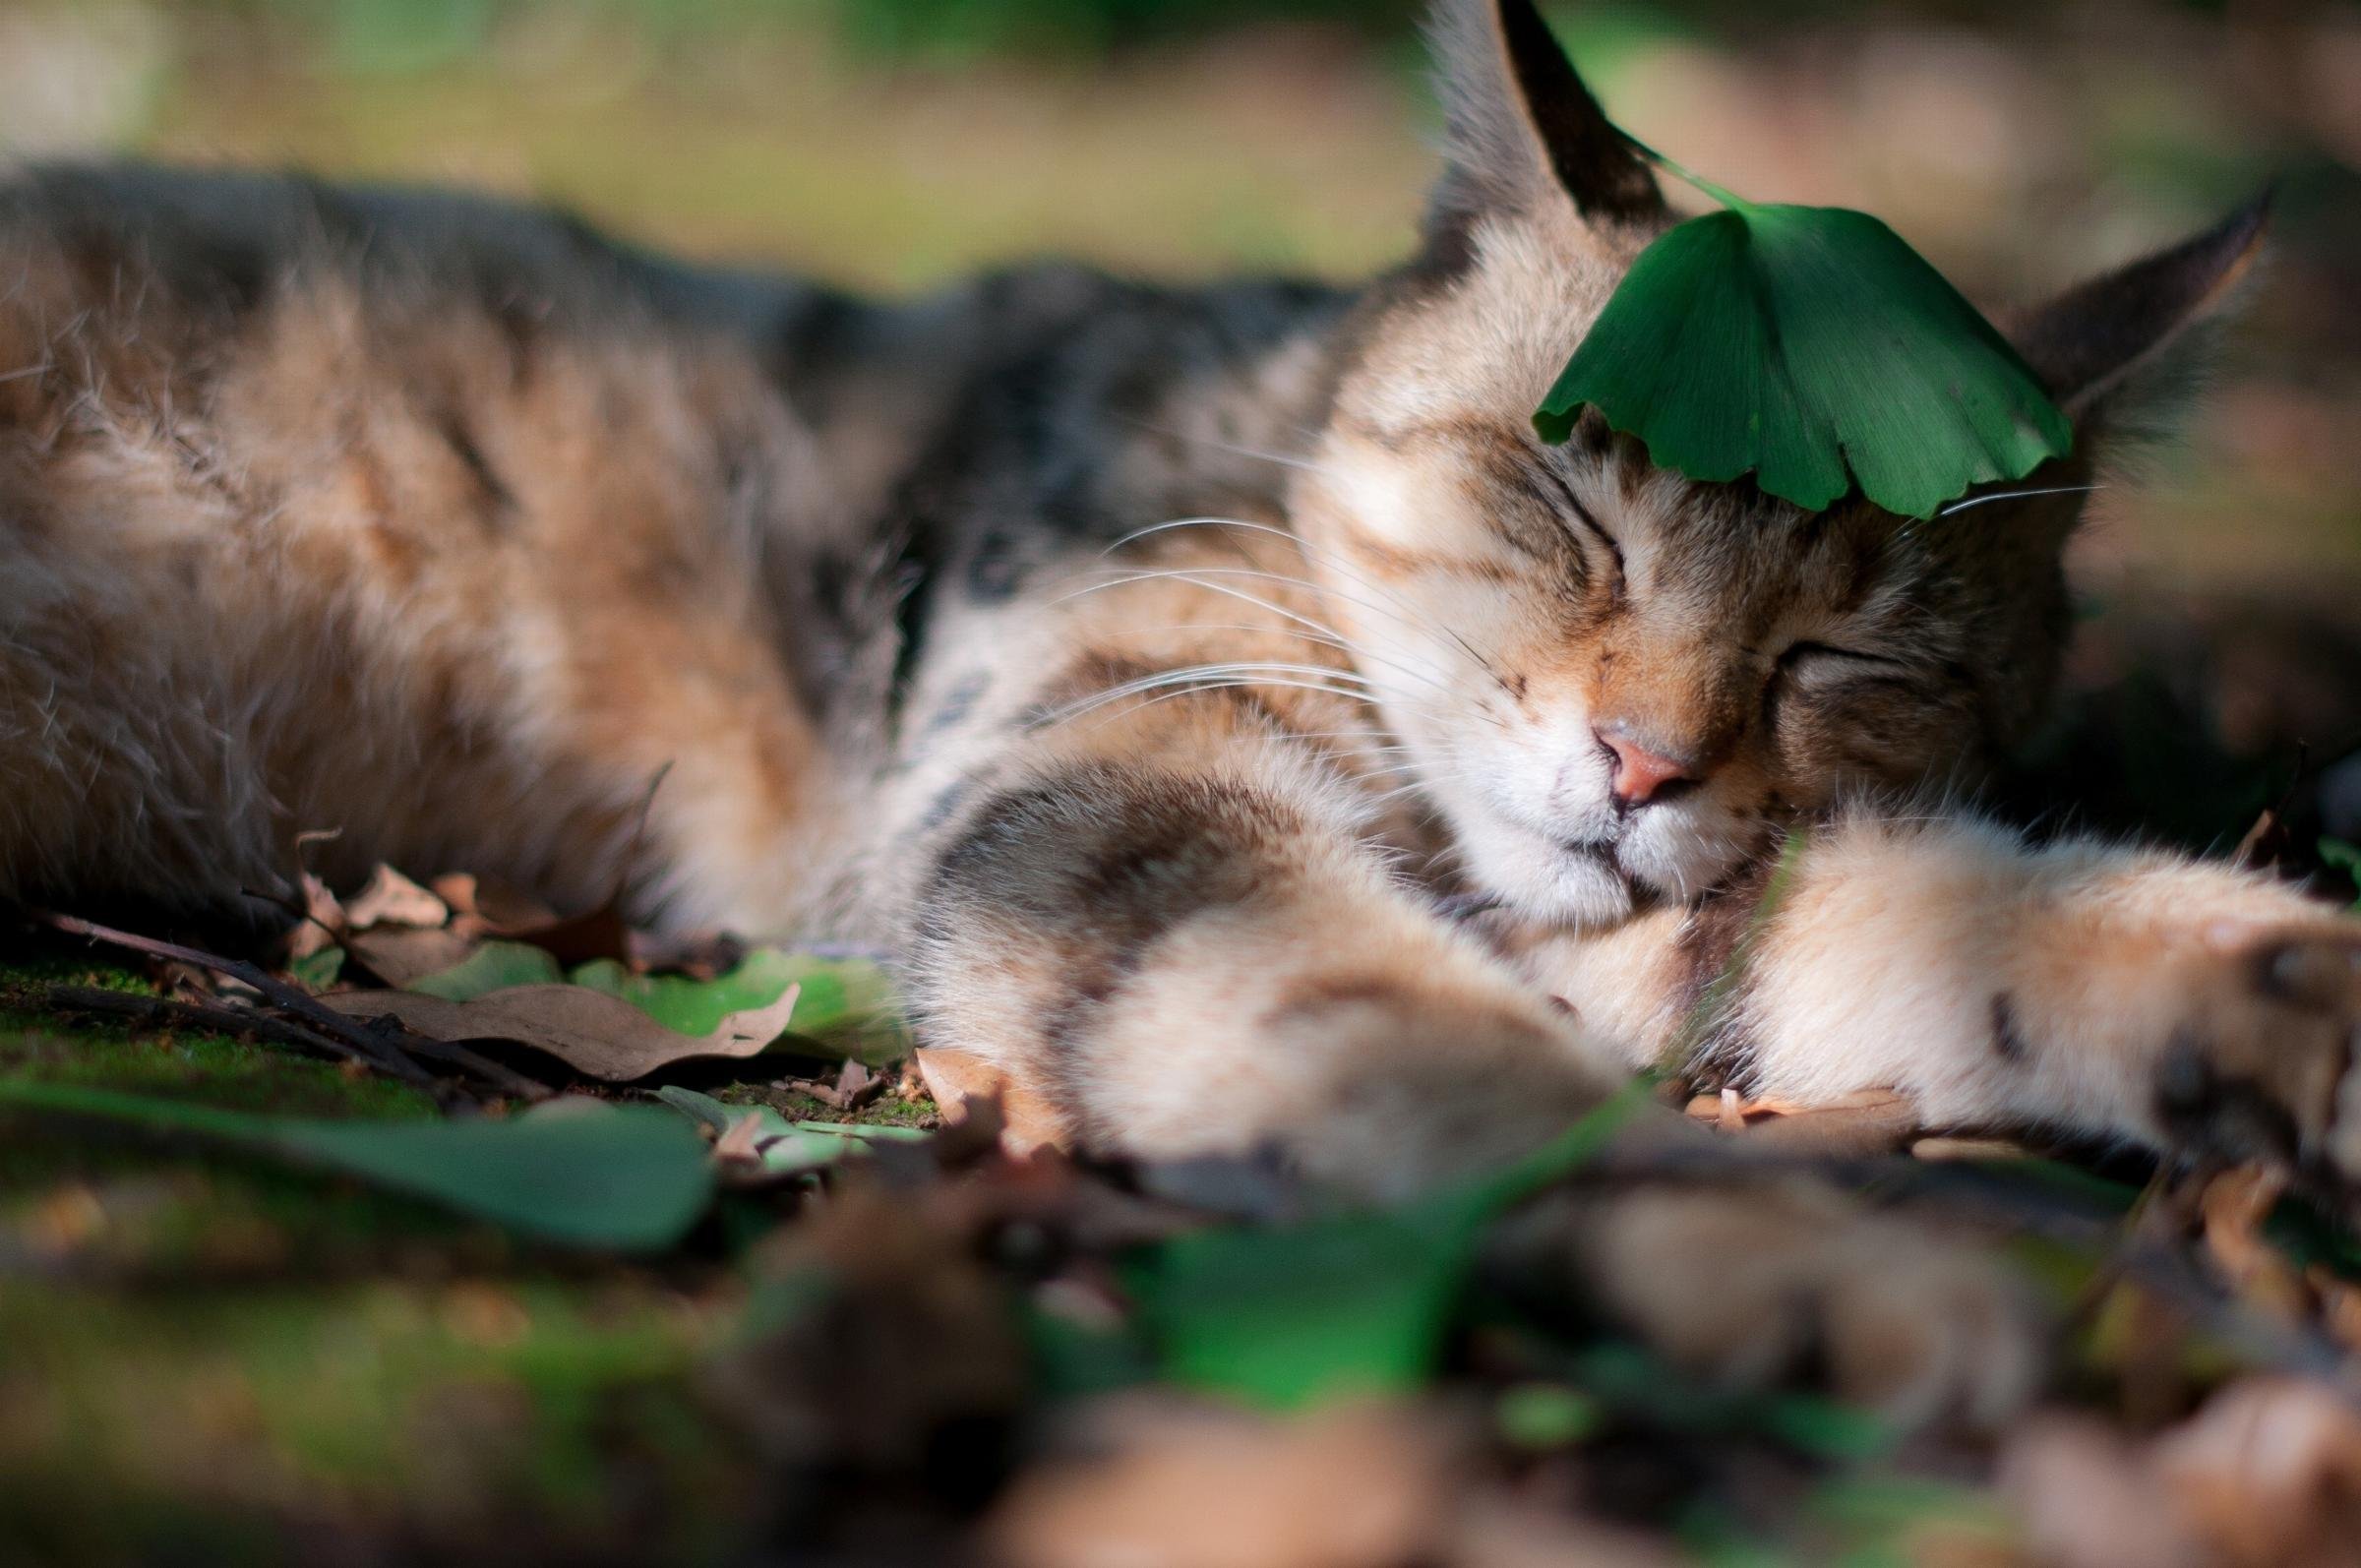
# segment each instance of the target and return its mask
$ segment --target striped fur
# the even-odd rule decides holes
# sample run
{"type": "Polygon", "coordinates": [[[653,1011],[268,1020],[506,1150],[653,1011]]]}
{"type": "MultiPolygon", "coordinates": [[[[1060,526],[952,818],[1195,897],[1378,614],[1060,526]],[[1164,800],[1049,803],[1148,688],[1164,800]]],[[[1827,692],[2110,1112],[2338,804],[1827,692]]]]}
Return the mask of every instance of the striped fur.
{"type": "MultiPolygon", "coordinates": [[[[2067,633],[2061,554],[2088,481],[2165,350],[2210,314],[2255,249],[2251,215],[2026,318],[2025,342],[2079,422],[2078,455],[2010,497],[1917,527],[1854,502],[1809,516],[1745,487],[1690,484],[1593,421],[1563,450],[1538,446],[1526,418],[1635,253],[1666,220],[1646,171],[1600,116],[1523,0],[1445,0],[1436,32],[1451,107],[1450,166],[1413,259],[1359,290],[1270,279],[1173,289],[1039,266],[892,304],[641,255],[562,218],[427,193],[330,189],[296,178],[62,167],[0,188],[0,894],[221,910],[313,865],[336,881],[378,863],[498,874],[576,905],[623,881],[643,919],[896,945],[928,1037],[988,1055],[1049,1098],[1081,1145],[1157,1156],[1272,1151],[1335,1182],[1395,1193],[1533,1146],[1670,1044],[1752,920],[1764,854],[1795,822],[1823,822],[1711,1046],[1724,1070],[1801,1099],[1893,1083],[1957,1123],[2055,1122],[2155,1145],[2269,1153],[2333,1178],[2361,1169],[2354,927],[2238,872],[2078,843],[2038,850],[1968,814],[1892,804],[1964,791],[2041,720],[2067,633]],[[1651,759],[1653,792],[1619,788],[1625,750],[1651,759]]],[[[1606,1216],[1574,1248],[1669,1346],[1722,1344],[1721,1322],[1779,1311],[1796,1269],[1880,1268],[1914,1244],[1892,1236],[1699,1289],[1727,1260],[1606,1216]]],[[[1934,1265],[1859,1310],[1898,1323],[1948,1313],[1920,1407],[2017,1345],[1996,1298],[1934,1265]]],[[[1810,1197],[1760,1221],[1765,1236],[1816,1234],[1810,1197]]]]}

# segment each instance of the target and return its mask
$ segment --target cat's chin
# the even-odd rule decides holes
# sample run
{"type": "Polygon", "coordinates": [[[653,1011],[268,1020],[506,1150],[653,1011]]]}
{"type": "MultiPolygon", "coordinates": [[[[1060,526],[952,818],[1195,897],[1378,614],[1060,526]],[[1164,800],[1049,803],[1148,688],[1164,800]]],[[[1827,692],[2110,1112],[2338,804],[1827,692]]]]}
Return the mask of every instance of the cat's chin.
{"type": "Polygon", "coordinates": [[[1540,923],[1581,929],[1615,925],[1630,916],[1635,908],[1635,893],[1627,876],[1616,867],[1610,846],[1566,846],[1513,827],[1487,824],[1460,834],[1464,872],[1475,884],[1522,917],[1540,923]]]}

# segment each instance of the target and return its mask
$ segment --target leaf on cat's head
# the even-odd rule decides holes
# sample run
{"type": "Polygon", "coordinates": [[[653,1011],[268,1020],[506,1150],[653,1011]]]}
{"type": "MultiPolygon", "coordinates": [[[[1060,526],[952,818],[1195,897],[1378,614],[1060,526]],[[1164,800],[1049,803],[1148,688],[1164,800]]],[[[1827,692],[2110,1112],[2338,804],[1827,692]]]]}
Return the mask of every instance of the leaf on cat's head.
{"type": "Polygon", "coordinates": [[[1753,474],[1762,491],[1817,512],[1858,487],[1868,501],[1902,515],[1924,518],[1976,484],[2020,479],[2071,448],[2069,425],[2013,346],[1933,269],[1879,219],[1849,210],[1743,203],[1717,191],[1730,206],[1668,229],[1637,259],[1534,418],[1544,440],[1563,442],[1583,405],[1596,406],[1611,427],[1639,437],[1658,465],[1712,483],[1753,474]]]}

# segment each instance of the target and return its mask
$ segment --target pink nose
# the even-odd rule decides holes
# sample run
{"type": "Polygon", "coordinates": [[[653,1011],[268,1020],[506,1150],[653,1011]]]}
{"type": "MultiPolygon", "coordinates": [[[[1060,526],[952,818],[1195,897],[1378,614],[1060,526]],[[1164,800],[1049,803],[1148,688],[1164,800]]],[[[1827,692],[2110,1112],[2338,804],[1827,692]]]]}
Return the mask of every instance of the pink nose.
{"type": "Polygon", "coordinates": [[[1601,731],[1599,738],[1614,758],[1615,770],[1610,787],[1613,795],[1622,803],[1637,806],[1667,792],[1669,787],[1686,781],[1691,777],[1685,763],[1651,753],[1622,735],[1601,731]]]}

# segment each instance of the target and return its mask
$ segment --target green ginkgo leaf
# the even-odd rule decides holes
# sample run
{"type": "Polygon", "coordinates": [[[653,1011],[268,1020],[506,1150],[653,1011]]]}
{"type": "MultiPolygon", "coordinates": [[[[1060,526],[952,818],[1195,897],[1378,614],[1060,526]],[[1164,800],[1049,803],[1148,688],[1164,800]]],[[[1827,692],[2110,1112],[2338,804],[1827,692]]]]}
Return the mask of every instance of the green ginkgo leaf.
{"type": "Polygon", "coordinates": [[[1685,221],[1659,237],[1635,262],[1534,418],[1544,440],[1563,442],[1583,405],[1597,406],[1611,428],[1639,437],[1656,464],[1703,481],[1731,481],[1751,472],[1762,491],[1817,512],[1855,489],[1888,512],[1922,519],[1978,484],[2019,479],[2071,449],[2068,423],[2008,340],[1884,222],[1845,209],[1750,204],[1698,180],[1726,209],[1685,221]]]}

